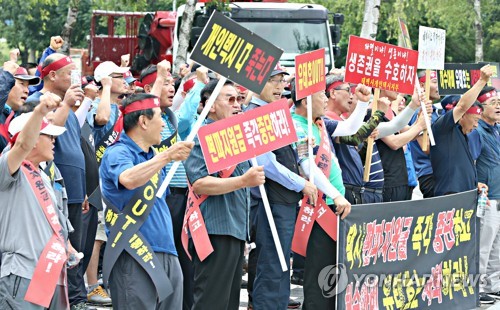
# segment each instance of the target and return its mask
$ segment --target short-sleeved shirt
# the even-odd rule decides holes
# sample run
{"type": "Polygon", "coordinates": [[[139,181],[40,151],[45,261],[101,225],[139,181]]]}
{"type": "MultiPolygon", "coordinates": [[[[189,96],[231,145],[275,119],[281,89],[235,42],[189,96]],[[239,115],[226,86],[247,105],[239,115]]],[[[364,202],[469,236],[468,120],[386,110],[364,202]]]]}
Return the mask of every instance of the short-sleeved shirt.
{"type": "MultiPolygon", "coordinates": [[[[0,278],[13,274],[24,278],[31,279],[40,255],[48,241],[53,236],[53,231],[36,197],[26,176],[20,169],[11,176],[8,168],[7,159],[10,152],[6,151],[0,158],[0,252],[2,256],[0,278]]],[[[64,237],[68,235],[67,219],[62,212],[62,206],[57,204],[57,199],[48,176],[40,169],[40,175],[54,205],[62,227],[64,237]]]]}
{"type": "MultiPolygon", "coordinates": [[[[85,164],[85,160],[80,142],[81,130],[78,120],[74,112],[70,109],[67,119],[64,125],[66,132],[56,138],[54,153],[54,161],[64,178],[68,196],[68,204],[80,204],[84,201],[86,193],[85,164]]],[[[42,93],[40,92],[35,92],[26,100],[29,101],[38,100],[42,93]]]]}
{"type": "MultiPolygon", "coordinates": [[[[338,160],[335,154],[331,145],[331,141],[329,138],[329,142],[331,153],[330,173],[329,178],[330,183],[343,195],[345,194],[345,189],[342,178],[342,172],[339,165],[338,160]]],[[[302,116],[292,112],[292,117],[298,138],[299,140],[308,138],[308,122],[306,118],[302,116]]],[[[312,127],[313,132],[313,136],[315,140],[316,146],[320,146],[319,145],[321,138],[318,126],[314,123],[312,127]]],[[[330,205],[334,204],[332,199],[329,197],[326,198],[326,203],[330,205]]],[[[335,121],[329,120],[329,122],[337,122],[335,121]]],[[[316,150],[319,148],[315,147],[314,149],[316,150]]]]}
{"type": "Polygon", "coordinates": [[[108,122],[104,125],[99,125],[95,124],[95,117],[98,107],[100,103],[100,98],[96,98],[93,103],[92,109],[87,116],[87,120],[92,129],[94,137],[95,144],[97,145],[108,131],[114,126],[116,122],[119,115],[119,109],[117,104],[111,104],[111,109],[110,116],[108,122]]]}
{"type": "Polygon", "coordinates": [[[477,175],[472,156],[468,145],[467,138],[463,133],[459,124],[454,122],[453,115],[453,109],[442,116],[438,118],[432,126],[432,130],[435,138],[436,145],[431,147],[431,161],[435,179],[435,195],[440,196],[449,193],[456,193],[475,189],[477,186],[477,175]]]}
{"type": "MultiPolygon", "coordinates": [[[[249,188],[244,188],[222,195],[209,196],[201,205],[200,209],[204,219],[208,234],[215,235],[228,235],[240,240],[246,240],[248,233],[248,222],[250,199],[250,193],[249,188]]],[[[189,183],[193,184],[198,180],[207,176],[218,177],[218,174],[209,174],[205,162],[198,138],[194,138],[195,145],[185,163],[186,171],[189,183]]],[[[230,177],[235,177],[243,175],[250,167],[249,162],[244,162],[237,165],[230,177]]],[[[212,123],[211,119],[207,119],[207,123],[212,123]]]]}
{"type": "MultiPolygon", "coordinates": [[[[119,183],[119,177],[124,171],[153,158],[155,154],[152,148],[145,152],[123,131],[119,140],[114,144],[108,147],[103,157],[99,171],[100,172],[102,195],[108,199],[115,207],[121,210],[128,204],[137,189],[129,190],[119,183]]],[[[174,242],[173,235],[172,219],[165,199],[167,192],[160,198],[156,198],[152,209],[148,217],[139,230],[150,244],[152,248],[155,252],[162,252],[177,255],[174,242]]],[[[160,172],[160,176],[158,184],[162,184],[166,174],[165,167],[160,172]]]]}
{"type": "MultiPolygon", "coordinates": [[[[170,113],[162,112],[161,115],[165,125],[161,133],[162,140],[166,139],[173,135],[176,130],[174,123],[176,120],[173,121],[169,118],[175,118],[175,114],[171,112],[170,113]]],[[[173,177],[169,185],[170,187],[187,188],[187,182],[185,170],[184,165],[181,163],[175,172],[173,177]]],[[[167,172],[172,168],[173,162],[171,162],[166,165],[167,172]]],[[[178,133],[177,135],[177,141],[181,141],[178,133]]]]}

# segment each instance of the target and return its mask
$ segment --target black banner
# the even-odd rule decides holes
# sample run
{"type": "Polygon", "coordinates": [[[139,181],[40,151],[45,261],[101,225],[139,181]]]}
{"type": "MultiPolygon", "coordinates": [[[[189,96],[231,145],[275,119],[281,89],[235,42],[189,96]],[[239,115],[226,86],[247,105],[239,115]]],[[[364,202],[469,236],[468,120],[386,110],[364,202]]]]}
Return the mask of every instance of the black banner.
{"type": "MultiPolygon", "coordinates": [[[[437,70],[438,86],[440,95],[458,95],[463,94],[473,86],[480,78],[480,70],[486,63],[471,64],[463,63],[445,63],[444,70],[437,70]]],[[[489,63],[496,68],[496,73],[493,74],[492,79],[489,83],[490,87],[492,85],[492,81],[496,81],[499,73],[499,63],[489,63]]]]}
{"type": "MultiPolygon", "coordinates": [[[[477,232],[478,222],[475,213],[477,194],[476,190],[463,193],[423,200],[361,205],[353,205],[351,213],[341,222],[339,240],[339,266],[336,270],[340,275],[336,284],[338,289],[338,309],[475,309],[478,296],[478,285],[482,279],[478,272],[479,259],[478,254],[477,232]]],[[[321,273],[318,280],[321,286],[323,273],[323,293],[333,298],[335,292],[329,276],[334,268],[321,273]]]]}
{"type": "Polygon", "coordinates": [[[160,262],[148,242],[139,231],[140,228],[146,220],[154,206],[156,198],[156,193],[158,189],[159,173],[157,173],[144,185],[136,189],[132,198],[127,204],[121,212],[109,201],[103,196],[107,209],[105,216],[105,222],[107,227],[110,231],[103,260],[103,280],[107,284],[113,266],[122,252],[125,250],[144,268],[152,280],[156,288],[160,301],[169,296],[173,291],[172,285],[168,278],[164,277],[165,272],[160,262]]]}
{"type": "Polygon", "coordinates": [[[273,69],[282,55],[283,51],[217,11],[214,12],[205,27],[192,52],[190,58],[200,64],[245,87],[258,94],[262,91],[273,69]]]}

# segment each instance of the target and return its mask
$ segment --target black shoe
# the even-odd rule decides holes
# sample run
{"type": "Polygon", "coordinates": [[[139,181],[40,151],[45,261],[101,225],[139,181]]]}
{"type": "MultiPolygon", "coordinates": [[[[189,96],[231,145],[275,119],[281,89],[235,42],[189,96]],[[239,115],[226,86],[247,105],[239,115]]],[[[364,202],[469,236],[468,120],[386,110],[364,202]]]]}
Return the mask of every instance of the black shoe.
{"type": "Polygon", "coordinates": [[[480,298],[480,303],[483,304],[491,304],[495,303],[496,299],[487,295],[486,293],[481,293],[479,294],[480,298]]]}
{"type": "Polygon", "coordinates": [[[496,299],[500,299],[500,290],[499,292],[487,293],[487,295],[491,297],[496,299]]]}
{"type": "Polygon", "coordinates": [[[304,282],[303,278],[299,277],[295,275],[292,275],[291,280],[290,279],[291,284],[293,284],[303,286],[304,282]]]}
{"type": "Polygon", "coordinates": [[[288,304],[287,309],[296,309],[300,308],[301,304],[301,302],[294,300],[290,298],[288,304]]]}
{"type": "Polygon", "coordinates": [[[248,282],[246,280],[242,279],[240,287],[242,289],[246,289],[248,285],[248,282]]]}

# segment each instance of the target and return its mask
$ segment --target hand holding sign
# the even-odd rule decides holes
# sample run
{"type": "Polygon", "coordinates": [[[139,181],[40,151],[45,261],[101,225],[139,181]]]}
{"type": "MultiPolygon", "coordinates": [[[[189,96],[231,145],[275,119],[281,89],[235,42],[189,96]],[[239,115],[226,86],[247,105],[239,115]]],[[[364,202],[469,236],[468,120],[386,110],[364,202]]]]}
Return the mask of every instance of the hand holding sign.
{"type": "Polygon", "coordinates": [[[254,187],[265,184],[265,178],[263,166],[253,166],[243,175],[241,177],[243,183],[243,187],[254,187]]]}
{"type": "Polygon", "coordinates": [[[176,143],[171,146],[165,151],[158,154],[165,154],[167,157],[169,161],[182,161],[186,160],[194,146],[194,142],[181,141],[176,143]]]}
{"type": "Polygon", "coordinates": [[[338,196],[338,197],[334,199],[336,210],[335,209],[335,214],[339,215],[342,214],[341,219],[345,219],[346,216],[350,213],[351,209],[351,203],[348,201],[342,196],[338,196]]]}

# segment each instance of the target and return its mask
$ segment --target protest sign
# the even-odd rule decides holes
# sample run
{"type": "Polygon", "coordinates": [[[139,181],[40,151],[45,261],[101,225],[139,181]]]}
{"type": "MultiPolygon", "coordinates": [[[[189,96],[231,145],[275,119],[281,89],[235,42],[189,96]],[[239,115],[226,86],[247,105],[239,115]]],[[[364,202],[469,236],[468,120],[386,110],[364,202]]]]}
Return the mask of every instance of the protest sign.
{"type": "Polygon", "coordinates": [[[325,48],[298,55],[295,57],[296,99],[299,100],[315,93],[319,91],[324,91],[326,87],[325,58],[325,48]]]}
{"type": "Polygon", "coordinates": [[[207,67],[225,77],[237,83],[258,94],[262,91],[273,69],[279,60],[283,51],[250,31],[219,12],[215,11],[214,12],[206,25],[190,56],[192,60],[207,67]]]}
{"type": "MultiPolygon", "coordinates": [[[[449,63],[444,64],[444,70],[437,71],[439,94],[442,95],[458,95],[463,94],[473,86],[480,78],[480,69],[486,64],[449,63]]],[[[496,78],[498,78],[499,67],[499,63],[490,63],[496,71],[487,85],[492,86],[496,78]]]]}
{"type": "Polygon", "coordinates": [[[210,174],[227,168],[257,156],[274,150],[298,141],[286,98],[253,110],[201,127],[198,133],[198,136],[207,167],[210,174]]]}
{"type": "Polygon", "coordinates": [[[367,86],[407,94],[412,94],[415,86],[415,77],[417,66],[418,52],[408,49],[355,36],[350,36],[346,63],[345,82],[360,84],[361,83],[367,86]]]}
{"type": "Polygon", "coordinates": [[[445,43],[446,35],[446,31],[441,29],[421,26],[419,28],[418,64],[418,69],[433,69],[440,70],[444,69],[445,43]]]}
{"type": "Polygon", "coordinates": [[[477,192],[473,190],[468,192],[422,200],[366,205],[353,205],[350,214],[341,224],[339,239],[340,254],[339,261],[343,274],[338,283],[338,309],[352,309],[356,307],[363,309],[475,309],[479,282],[482,278],[478,274],[477,230],[479,222],[475,214],[477,192]]]}

